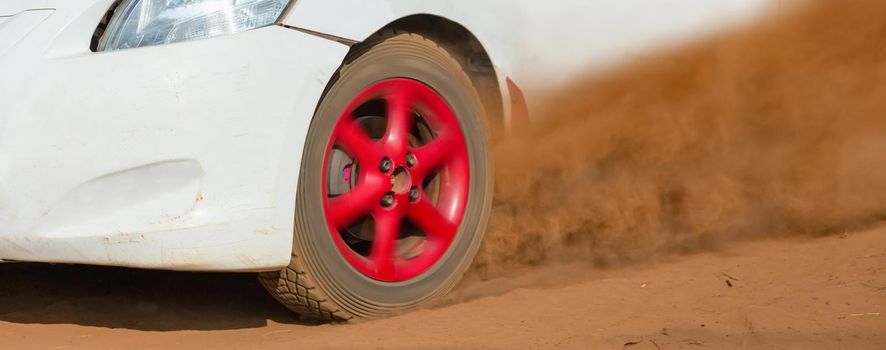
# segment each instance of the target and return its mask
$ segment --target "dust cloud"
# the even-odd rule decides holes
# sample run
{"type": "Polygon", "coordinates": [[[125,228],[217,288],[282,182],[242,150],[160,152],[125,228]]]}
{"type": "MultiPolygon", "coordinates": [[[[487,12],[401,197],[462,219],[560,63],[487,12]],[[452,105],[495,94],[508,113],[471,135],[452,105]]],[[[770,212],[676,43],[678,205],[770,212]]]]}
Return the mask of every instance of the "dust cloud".
{"type": "Polygon", "coordinates": [[[551,262],[584,262],[601,267],[648,260],[661,254],[678,254],[718,248],[731,241],[802,234],[810,236],[844,232],[868,226],[886,218],[886,16],[886,2],[879,0],[820,0],[768,18],[753,26],[712,38],[656,56],[637,60],[603,75],[595,74],[549,92],[535,124],[496,146],[496,191],[490,228],[471,275],[494,278],[509,270],[551,262]]]}

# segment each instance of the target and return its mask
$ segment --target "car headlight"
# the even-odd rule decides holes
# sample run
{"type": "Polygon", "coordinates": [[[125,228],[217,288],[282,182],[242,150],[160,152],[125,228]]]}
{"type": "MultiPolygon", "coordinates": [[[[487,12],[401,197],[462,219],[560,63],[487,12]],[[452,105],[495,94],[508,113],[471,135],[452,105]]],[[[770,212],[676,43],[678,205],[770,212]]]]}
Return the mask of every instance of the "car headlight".
{"type": "Polygon", "coordinates": [[[282,14],[291,0],[123,0],[111,17],[108,27],[99,44],[99,49],[106,51],[164,44],[201,39],[239,32],[273,24],[282,14]]]}

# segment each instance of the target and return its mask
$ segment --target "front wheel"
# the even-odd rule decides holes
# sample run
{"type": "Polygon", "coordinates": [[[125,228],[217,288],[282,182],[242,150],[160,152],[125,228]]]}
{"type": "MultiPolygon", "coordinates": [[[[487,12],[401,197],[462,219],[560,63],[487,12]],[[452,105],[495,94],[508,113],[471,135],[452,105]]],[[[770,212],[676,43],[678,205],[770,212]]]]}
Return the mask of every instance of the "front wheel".
{"type": "Polygon", "coordinates": [[[393,33],[364,46],[343,68],[318,107],[307,136],[298,188],[293,253],[289,267],[279,272],[261,274],[260,280],[277,300],[302,315],[331,320],[377,317],[399,312],[448,291],[457,283],[477,252],[485,229],[491,203],[492,178],[488,147],[488,136],[482,104],[471,81],[458,62],[432,41],[412,33],[393,33]]]}

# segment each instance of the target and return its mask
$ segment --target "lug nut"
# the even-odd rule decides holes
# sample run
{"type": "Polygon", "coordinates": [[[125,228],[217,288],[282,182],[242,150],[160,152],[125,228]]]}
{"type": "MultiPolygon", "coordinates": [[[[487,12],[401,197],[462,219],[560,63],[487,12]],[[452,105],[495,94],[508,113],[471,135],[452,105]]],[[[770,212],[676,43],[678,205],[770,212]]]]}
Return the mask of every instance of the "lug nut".
{"type": "Polygon", "coordinates": [[[381,200],[381,205],[384,207],[390,207],[394,205],[394,201],[395,201],[393,194],[389,193],[383,196],[381,200]]]}
{"type": "Polygon", "coordinates": [[[420,196],[420,192],[418,188],[416,187],[412,187],[409,192],[409,197],[410,201],[415,202],[419,200],[420,196]]]}
{"type": "Polygon", "coordinates": [[[406,163],[409,168],[413,167],[416,165],[417,161],[416,157],[411,153],[407,153],[406,158],[406,163]]]}
{"type": "Polygon", "coordinates": [[[379,170],[384,173],[387,173],[391,171],[393,167],[393,163],[389,158],[385,158],[381,161],[380,165],[379,170]]]}

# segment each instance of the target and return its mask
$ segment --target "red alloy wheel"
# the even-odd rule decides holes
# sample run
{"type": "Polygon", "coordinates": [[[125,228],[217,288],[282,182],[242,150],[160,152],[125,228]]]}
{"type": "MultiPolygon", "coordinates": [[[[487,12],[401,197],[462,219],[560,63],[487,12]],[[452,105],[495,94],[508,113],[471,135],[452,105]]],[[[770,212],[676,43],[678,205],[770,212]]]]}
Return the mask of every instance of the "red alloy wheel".
{"type": "Polygon", "coordinates": [[[445,46],[417,33],[383,31],[355,47],[333,77],[320,100],[306,133],[297,182],[291,258],[285,269],[260,274],[261,283],[275,299],[300,315],[335,321],[389,316],[412,309],[453,289],[470,266],[481,245],[491,212],[494,184],[488,122],[497,120],[486,113],[488,106],[497,111],[496,100],[483,101],[484,83],[479,90],[473,78],[486,78],[463,66],[458,52],[448,52],[445,46]]]}
{"type": "Polygon", "coordinates": [[[444,255],[454,240],[465,211],[469,187],[469,163],[467,147],[459,122],[449,105],[436,91],[419,81],[403,78],[381,80],[364,89],[348,104],[334,128],[326,149],[323,170],[323,207],[327,223],[338,250],[353,268],[373,279],[386,282],[397,282],[411,279],[431,269],[444,255]],[[373,120],[379,125],[374,133],[361,112],[368,105],[378,106],[373,120]]]}

